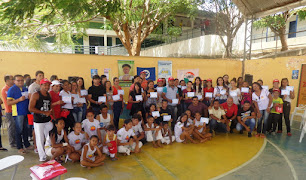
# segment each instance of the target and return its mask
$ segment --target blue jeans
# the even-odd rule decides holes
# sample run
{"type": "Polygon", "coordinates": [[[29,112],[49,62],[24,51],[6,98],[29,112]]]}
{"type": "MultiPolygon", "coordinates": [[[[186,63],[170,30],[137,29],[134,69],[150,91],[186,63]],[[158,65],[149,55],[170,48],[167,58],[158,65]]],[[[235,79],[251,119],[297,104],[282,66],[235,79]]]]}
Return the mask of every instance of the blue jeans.
{"type": "Polygon", "coordinates": [[[73,111],[72,112],[75,122],[82,122],[83,119],[82,118],[83,113],[82,108],[83,107],[74,107],[73,111]]]}
{"type": "Polygon", "coordinates": [[[24,145],[26,148],[30,146],[30,144],[28,140],[28,132],[27,123],[28,125],[27,115],[20,115],[18,116],[14,116],[15,124],[16,133],[15,131],[16,139],[17,149],[23,149],[24,145]]]}
{"type": "Polygon", "coordinates": [[[82,120],[86,119],[86,116],[87,106],[84,102],[82,109],[82,120]]]}
{"type": "MultiPolygon", "coordinates": [[[[255,127],[256,122],[255,119],[251,118],[253,119],[248,119],[245,121],[245,125],[250,127],[250,133],[252,133],[252,132],[255,127]]],[[[245,129],[244,126],[239,123],[237,123],[236,127],[237,131],[241,131],[241,130],[245,129]]]]}
{"type": "Polygon", "coordinates": [[[222,123],[223,122],[218,122],[214,119],[211,119],[209,123],[210,129],[210,133],[212,133],[212,130],[220,132],[227,132],[227,128],[226,124],[222,123]]]}
{"type": "Polygon", "coordinates": [[[114,124],[116,129],[119,130],[119,122],[120,116],[122,109],[122,101],[118,101],[120,102],[114,102],[113,107],[113,114],[114,114],[113,118],[114,124]]]}
{"type": "Polygon", "coordinates": [[[265,134],[267,129],[268,123],[267,124],[268,120],[269,114],[266,110],[260,110],[261,116],[258,121],[257,128],[257,133],[261,133],[265,134]]]}

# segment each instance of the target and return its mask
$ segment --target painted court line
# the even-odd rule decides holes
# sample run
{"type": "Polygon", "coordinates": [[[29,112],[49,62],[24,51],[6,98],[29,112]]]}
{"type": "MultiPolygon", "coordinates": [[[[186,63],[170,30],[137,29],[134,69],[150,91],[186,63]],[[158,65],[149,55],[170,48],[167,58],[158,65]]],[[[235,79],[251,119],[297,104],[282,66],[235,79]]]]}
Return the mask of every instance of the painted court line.
{"type": "Polygon", "coordinates": [[[157,178],[152,171],[143,164],[136,156],[132,156],[133,159],[143,168],[145,172],[149,177],[153,177],[154,179],[158,179],[157,178]]]}
{"type": "Polygon", "coordinates": [[[293,176],[294,180],[298,180],[297,174],[293,166],[288,158],[285,154],[279,147],[269,140],[267,140],[270,144],[276,148],[284,158],[286,161],[288,165],[289,166],[293,176]]]}
{"type": "Polygon", "coordinates": [[[145,151],[142,152],[146,155],[153,161],[158,165],[170,175],[174,178],[177,179],[179,178],[174,175],[176,174],[174,174],[164,166],[158,161],[154,158],[148,153],[145,151]]]}
{"type": "Polygon", "coordinates": [[[211,180],[216,180],[224,177],[244,167],[259,157],[264,150],[266,146],[267,142],[267,141],[266,137],[264,140],[264,143],[261,148],[256,155],[251,158],[250,160],[239,166],[225,173],[210,179],[211,180]]]}

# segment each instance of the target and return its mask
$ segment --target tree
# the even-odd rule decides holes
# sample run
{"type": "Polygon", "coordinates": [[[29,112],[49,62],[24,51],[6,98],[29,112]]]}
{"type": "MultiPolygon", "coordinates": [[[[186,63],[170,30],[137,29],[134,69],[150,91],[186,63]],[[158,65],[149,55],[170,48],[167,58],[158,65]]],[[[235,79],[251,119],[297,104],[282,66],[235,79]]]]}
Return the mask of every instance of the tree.
{"type": "Polygon", "coordinates": [[[288,47],[286,35],[286,24],[289,19],[294,15],[298,15],[300,20],[306,19],[305,18],[306,12],[306,8],[302,8],[300,9],[295,9],[288,11],[286,11],[272,15],[267,16],[260,19],[254,22],[254,27],[258,29],[261,28],[269,27],[275,35],[279,37],[282,45],[281,51],[285,51],[288,50],[288,47]]]}
{"type": "Polygon", "coordinates": [[[42,46],[40,35],[44,35],[43,39],[54,35],[56,40],[56,44],[60,47],[73,44],[73,36],[80,37],[86,34],[86,30],[90,21],[98,17],[105,17],[111,24],[113,29],[131,56],[140,56],[141,44],[158,25],[168,17],[182,10],[194,12],[193,9],[196,8],[196,2],[192,0],[112,0],[80,0],[74,1],[52,0],[37,0],[29,2],[28,0],[12,0],[0,5],[0,35],[3,42],[9,41],[16,44],[23,42],[35,48],[41,48],[36,45],[42,46]]]}
{"type": "Polygon", "coordinates": [[[207,0],[203,5],[203,7],[209,11],[215,11],[215,18],[216,32],[219,36],[223,45],[224,45],[226,52],[226,57],[229,57],[228,58],[232,56],[232,47],[234,39],[237,34],[237,33],[244,21],[244,17],[237,7],[236,6],[231,0],[207,0]],[[226,38],[223,37],[225,36],[226,38]]]}

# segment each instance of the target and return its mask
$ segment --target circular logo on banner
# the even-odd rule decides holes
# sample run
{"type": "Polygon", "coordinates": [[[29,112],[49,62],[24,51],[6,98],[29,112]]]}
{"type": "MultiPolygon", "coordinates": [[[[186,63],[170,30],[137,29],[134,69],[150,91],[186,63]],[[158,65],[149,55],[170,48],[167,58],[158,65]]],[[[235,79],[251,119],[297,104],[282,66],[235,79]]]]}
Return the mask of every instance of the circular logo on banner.
{"type": "Polygon", "coordinates": [[[143,70],[146,74],[146,78],[145,76],[146,79],[150,78],[150,72],[147,70],[143,70]]]}
{"type": "Polygon", "coordinates": [[[192,72],[187,72],[184,74],[184,78],[190,79],[189,80],[189,81],[193,81],[195,77],[195,74],[192,72]]]}

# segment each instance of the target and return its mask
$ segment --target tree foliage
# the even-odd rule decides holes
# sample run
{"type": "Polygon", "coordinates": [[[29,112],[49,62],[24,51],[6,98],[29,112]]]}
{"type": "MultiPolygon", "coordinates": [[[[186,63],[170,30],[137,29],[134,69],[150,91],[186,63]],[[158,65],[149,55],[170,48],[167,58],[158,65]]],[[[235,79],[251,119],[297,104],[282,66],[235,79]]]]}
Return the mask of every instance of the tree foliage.
{"type": "Polygon", "coordinates": [[[8,43],[19,44],[23,43],[34,48],[39,48],[43,45],[41,39],[37,37],[43,34],[45,38],[52,36],[55,37],[57,47],[62,47],[73,44],[73,36],[80,37],[86,34],[86,30],[89,26],[89,22],[96,18],[106,18],[111,24],[114,31],[115,31],[130,55],[140,55],[140,45],[149,34],[164,20],[168,17],[180,11],[194,12],[196,5],[195,1],[191,0],[100,0],[30,0],[11,0],[0,5],[0,40],[3,40],[2,43],[8,43]]]}

